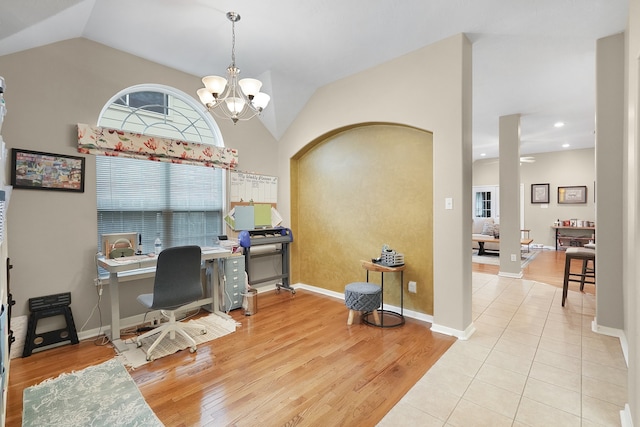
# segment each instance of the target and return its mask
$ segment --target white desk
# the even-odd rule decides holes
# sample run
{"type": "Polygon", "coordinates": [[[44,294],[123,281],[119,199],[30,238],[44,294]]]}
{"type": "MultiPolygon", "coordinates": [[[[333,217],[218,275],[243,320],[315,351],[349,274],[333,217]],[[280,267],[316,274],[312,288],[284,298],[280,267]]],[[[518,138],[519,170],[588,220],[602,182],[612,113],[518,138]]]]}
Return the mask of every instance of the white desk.
{"type": "MultiPolygon", "coordinates": [[[[99,266],[105,269],[109,272],[109,288],[111,304],[111,340],[118,351],[125,351],[126,347],[120,338],[120,315],[119,286],[118,273],[138,269],[155,267],[157,263],[157,256],[138,255],[130,257],[112,259],[102,258],[98,260],[99,266]]],[[[206,305],[211,305],[211,311],[221,315],[226,315],[219,310],[217,279],[213,278],[212,283],[206,283],[207,288],[211,290],[209,297],[200,300],[193,304],[194,307],[206,305]]],[[[207,262],[211,262],[218,259],[227,258],[242,255],[233,253],[229,250],[217,247],[202,248],[202,261],[207,262]]],[[[215,273],[211,275],[218,277],[215,273]]]]}

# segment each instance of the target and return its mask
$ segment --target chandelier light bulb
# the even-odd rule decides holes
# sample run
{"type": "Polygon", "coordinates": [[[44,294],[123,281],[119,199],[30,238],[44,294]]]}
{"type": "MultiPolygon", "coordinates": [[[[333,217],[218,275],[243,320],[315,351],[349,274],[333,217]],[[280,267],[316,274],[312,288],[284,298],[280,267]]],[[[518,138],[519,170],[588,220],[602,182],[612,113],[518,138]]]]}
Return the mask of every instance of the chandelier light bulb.
{"type": "Polygon", "coordinates": [[[239,85],[244,93],[251,99],[257,95],[260,91],[262,84],[259,80],[250,78],[246,78],[239,81],[239,85]]]}
{"type": "Polygon", "coordinates": [[[225,78],[218,76],[207,76],[202,79],[203,84],[204,84],[206,89],[216,97],[223,92],[227,84],[227,80],[225,78]]]}
{"type": "Polygon", "coordinates": [[[232,113],[236,115],[241,113],[246,103],[245,102],[242,98],[238,97],[230,97],[225,100],[227,107],[232,113]]]}
{"type": "Polygon", "coordinates": [[[197,93],[201,102],[205,105],[213,104],[215,101],[215,99],[212,93],[206,88],[200,88],[202,89],[198,89],[197,93]]]}
{"type": "Polygon", "coordinates": [[[261,92],[256,95],[252,101],[252,104],[261,111],[267,106],[270,100],[270,96],[265,93],[261,92]]]}

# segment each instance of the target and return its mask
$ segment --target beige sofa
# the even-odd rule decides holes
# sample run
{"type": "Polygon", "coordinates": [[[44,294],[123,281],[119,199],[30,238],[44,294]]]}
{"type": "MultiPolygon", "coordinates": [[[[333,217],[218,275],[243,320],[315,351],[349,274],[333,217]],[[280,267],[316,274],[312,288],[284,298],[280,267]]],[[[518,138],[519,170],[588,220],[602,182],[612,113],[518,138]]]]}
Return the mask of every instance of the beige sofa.
{"type": "MultiPolygon", "coordinates": [[[[473,218],[472,233],[473,237],[490,236],[494,236],[496,231],[499,237],[499,224],[495,222],[492,218],[473,218]]],[[[485,250],[494,251],[499,251],[499,243],[494,243],[488,242],[484,244],[485,250]]],[[[478,242],[472,242],[472,249],[479,249],[478,242]]]]}

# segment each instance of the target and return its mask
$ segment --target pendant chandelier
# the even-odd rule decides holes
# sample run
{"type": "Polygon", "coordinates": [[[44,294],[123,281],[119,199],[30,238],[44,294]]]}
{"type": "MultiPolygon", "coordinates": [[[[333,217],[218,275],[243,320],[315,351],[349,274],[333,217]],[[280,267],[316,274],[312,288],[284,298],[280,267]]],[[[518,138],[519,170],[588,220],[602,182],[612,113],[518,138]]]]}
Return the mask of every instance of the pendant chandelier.
{"type": "Polygon", "coordinates": [[[227,78],[216,76],[208,76],[201,79],[205,86],[197,91],[200,100],[210,112],[221,118],[230,118],[234,124],[239,120],[248,120],[261,113],[269,102],[270,96],[260,91],[262,84],[258,79],[247,78],[239,80],[240,69],[235,66],[235,23],[241,19],[240,15],[234,12],[229,12],[225,15],[232,23],[232,61],[227,70],[227,78]]]}

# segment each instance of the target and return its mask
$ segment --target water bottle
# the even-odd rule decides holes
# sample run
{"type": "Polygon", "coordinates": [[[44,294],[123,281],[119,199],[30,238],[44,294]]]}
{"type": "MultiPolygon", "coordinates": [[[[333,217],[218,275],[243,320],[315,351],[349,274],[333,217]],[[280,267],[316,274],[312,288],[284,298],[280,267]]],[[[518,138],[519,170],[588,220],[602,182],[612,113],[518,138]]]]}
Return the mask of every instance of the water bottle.
{"type": "Polygon", "coordinates": [[[159,237],[156,237],[154,244],[154,251],[156,255],[159,255],[162,250],[162,243],[159,237]]]}

